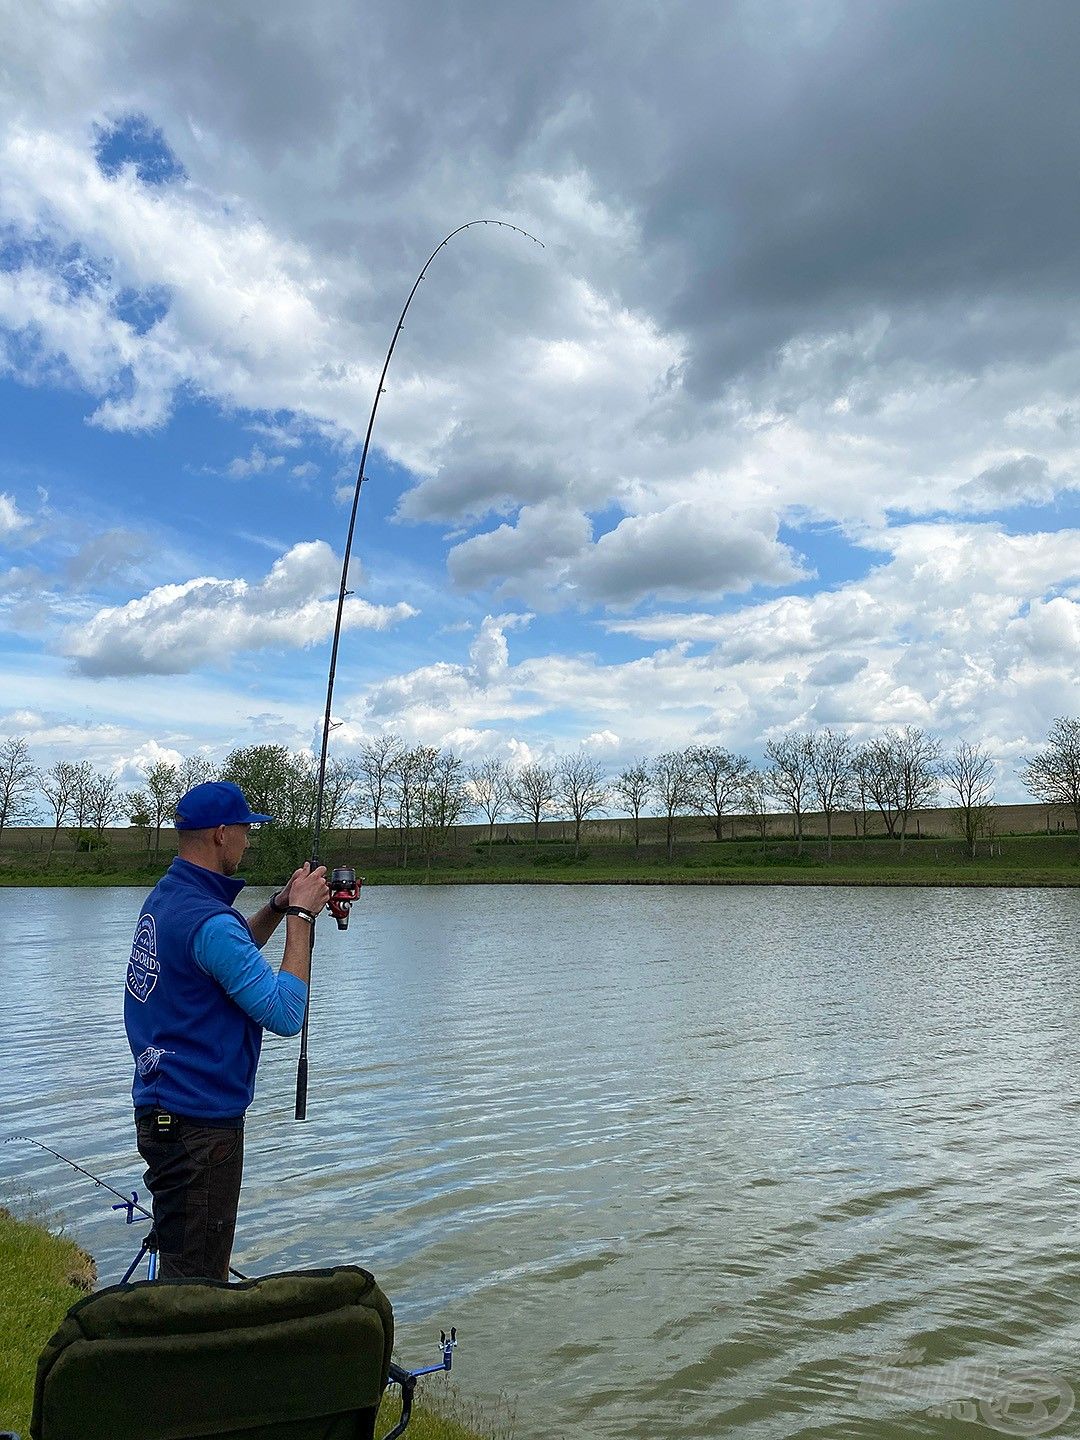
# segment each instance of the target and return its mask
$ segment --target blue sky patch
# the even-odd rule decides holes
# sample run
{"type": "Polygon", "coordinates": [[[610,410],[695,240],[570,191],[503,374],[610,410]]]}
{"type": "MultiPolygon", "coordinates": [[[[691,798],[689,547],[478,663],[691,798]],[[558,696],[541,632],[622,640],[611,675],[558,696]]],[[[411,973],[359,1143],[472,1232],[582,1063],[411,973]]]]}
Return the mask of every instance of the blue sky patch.
{"type": "Polygon", "coordinates": [[[161,185],[185,178],[187,173],[168,145],[161,130],[144,115],[132,114],[123,117],[107,127],[98,128],[94,147],[97,163],[103,174],[111,178],[126,166],[133,166],[138,177],[146,185],[161,185]]]}

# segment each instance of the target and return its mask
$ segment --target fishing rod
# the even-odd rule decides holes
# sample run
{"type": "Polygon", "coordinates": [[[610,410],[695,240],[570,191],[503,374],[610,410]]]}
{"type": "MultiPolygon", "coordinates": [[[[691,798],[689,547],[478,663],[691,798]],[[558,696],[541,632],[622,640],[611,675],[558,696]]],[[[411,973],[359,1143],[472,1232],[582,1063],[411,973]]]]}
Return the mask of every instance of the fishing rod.
{"type": "MultiPolygon", "coordinates": [[[[412,301],[431,264],[452,239],[466,230],[483,224],[511,230],[543,248],[543,242],[522,228],[501,220],[477,219],[462,224],[445,236],[422,267],[403,306],[384,361],[371,408],[356,480],[342,565],[328,677],[317,786],[311,862],[311,870],[317,868],[321,835],[328,745],[331,728],[331,710],[345,598],[350,593],[346,587],[360,493],[366,478],[366,467],[372,433],[389,366],[412,301]]],[[[339,867],[332,874],[330,908],[342,929],[348,924],[348,907],[360,894],[354,871],[347,867],[339,867]]],[[[310,1010],[310,983],[307,1004],[305,1008],[296,1081],[295,1120],[306,1120],[308,1080],[308,1029],[310,1010]]],[[[315,926],[313,922],[310,927],[310,955],[315,951],[315,926]]]]}
{"type": "MultiPolygon", "coordinates": [[[[21,1134],[12,1134],[4,1138],[4,1144],[16,1141],[28,1143],[51,1155],[111,1194],[121,1203],[112,1205],[113,1211],[126,1210],[126,1223],[130,1225],[134,1223],[136,1213],[153,1223],[153,1214],[138,1202],[138,1192],[133,1190],[129,1195],[123,1194],[102,1178],[63,1154],[35,1139],[21,1134]]],[[[138,1253],[120,1283],[126,1284],[145,1256],[149,1255],[148,1279],[157,1278],[157,1246],[156,1235],[153,1228],[144,1240],[138,1253]]],[[[230,1266],[229,1274],[240,1280],[247,1280],[247,1276],[230,1266]]]]}
{"type": "Polygon", "coordinates": [[[131,1198],[121,1193],[107,1182],[69,1158],[34,1138],[19,1134],[13,1134],[6,1137],[2,1143],[6,1144],[15,1141],[21,1141],[33,1145],[58,1159],[91,1180],[98,1186],[105,1189],[123,1203],[124,1208],[129,1208],[132,1213],[136,1211],[147,1219],[153,1220],[152,1213],[137,1203],[137,1192],[131,1192],[131,1198]]]}

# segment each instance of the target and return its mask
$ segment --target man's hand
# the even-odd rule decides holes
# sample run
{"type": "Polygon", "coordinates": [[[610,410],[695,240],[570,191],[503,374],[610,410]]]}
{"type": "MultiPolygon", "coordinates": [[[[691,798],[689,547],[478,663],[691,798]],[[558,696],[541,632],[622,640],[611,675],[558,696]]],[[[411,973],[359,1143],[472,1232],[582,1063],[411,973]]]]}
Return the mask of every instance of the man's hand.
{"type": "Polygon", "coordinates": [[[295,902],[290,898],[293,884],[298,878],[308,872],[310,868],[308,863],[296,870],[285,885],[273,897],[278,907],[285,907],[295,902]]]}
{"type": "MultiPolygon", "coordinates": [[[[313,943],[311,925],[301,916],[289,916],[287,936],[280,972],[293,975],[307,984],[310,977],[311,948],[313,943]]],[[[325,907],[329,898],[329,889],[325,880],[326,866],[321,866],[314,870],[306,863],[289,881],[289,904],[316,915],[325,907]]]]}
{"type": "Polygon", "coordinates": [[[329,888],[325,879],[327,866],[320,866],[312,872],[309,862],[304,864],[291,878],[288,884],[288,905],[297,906],[317,915],[327,904],[329,897],[329,888]]]}
{"type": "Polygon", "coordinates": [[[290,879],[272,898],[278,909],[268,904],[250,918],[248,922],[257,946],[262,949],[281,922],[285,907],[296,905],[316,915],[326,905],[329,893],[325,880],[326,867],[320,867],[313,873],[309,864],[305,864],[294,872],[290,879]]]}

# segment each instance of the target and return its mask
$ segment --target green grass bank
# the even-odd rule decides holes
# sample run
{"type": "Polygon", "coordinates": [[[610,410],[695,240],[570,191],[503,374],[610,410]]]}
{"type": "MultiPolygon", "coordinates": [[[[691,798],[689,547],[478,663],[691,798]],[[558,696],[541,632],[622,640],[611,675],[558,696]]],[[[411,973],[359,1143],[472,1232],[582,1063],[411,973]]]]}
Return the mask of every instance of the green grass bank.
{"type": "MultiPolygon", "coordinates": [[[[323,851],[328,864],[352,864],[368,884],[569,884],[779,884],[802,885],[1068,887],[1080,885],[1080,847],[1074,834],[1004,834],[978,846],[978,856],[970,858],[962,841],[938,836],[911,837],[905,844],[885,836],[836,839],[830,859],[824,838],[807,837],[801,850],[793,840],[706,839],[694,834],[678,840],[670,859],[663,843],[587,842],[575,856],[573,842],[554,828],[537,842],[517,838],[454,844],[432,857],[406,855],[390,844],[373,849],[367,837],[331,834],[323,851]]],[[[0,886],[152,886],[171,858],[165,849],[156,857],[119,845],[46,863],[40,853],[6,846],[0,854],[0,886]]],[[[256,840],[243,869],[250,883],[279,883],[289,871],[278,855],[260,855],[256,840]]]]}
{"type": "Polygon", "coordinates": [[[28,1437],[37,1356],[70,1307],[92,1289],[95,1275],[93,1262],[74,1242],[34,1224],[15,1219],[7,1210],[0,1209],[0,1426],[28,1437]]]}
{"type": "MultiPolygon", "coordinates": [[[[0,1428],[13,1430],[28,1440],[37,1357],[71,1306],[94,1288],[95,1272],[93,1261],[71,1239],[53,1234],[41,1225],[13,1217],[8,1211],[0,1208],[0,1428]]],[[[467,1402],[456,1387],[437,1375],[418,1383],[412,1421],[406,1434],[416,1440],[513,1440],[513,1413],[505,1403],[492,1410],[467,1402]]],[[[376,1433],[383,1434],[393,1426],[401,1410],[397,1390],[392,1388],[384,1401],[376,1433]]]]}

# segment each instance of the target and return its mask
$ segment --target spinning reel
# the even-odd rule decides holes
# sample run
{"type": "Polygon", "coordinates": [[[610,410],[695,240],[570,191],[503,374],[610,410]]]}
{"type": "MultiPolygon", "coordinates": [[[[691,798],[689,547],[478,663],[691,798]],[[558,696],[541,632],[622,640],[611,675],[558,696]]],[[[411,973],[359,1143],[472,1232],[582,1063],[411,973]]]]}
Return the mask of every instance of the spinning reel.
{"type": "Polygon", "coordinates": [[[343,866],[334,869],[329,882],[330,895],[328,905],[329,912],[335,917],[339,930],[344,930],[348,928],[351,905],[361,897],[362,876],[358,881],[354,868],[343,866]]]}

